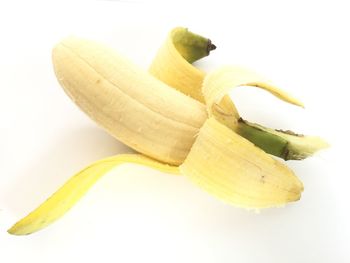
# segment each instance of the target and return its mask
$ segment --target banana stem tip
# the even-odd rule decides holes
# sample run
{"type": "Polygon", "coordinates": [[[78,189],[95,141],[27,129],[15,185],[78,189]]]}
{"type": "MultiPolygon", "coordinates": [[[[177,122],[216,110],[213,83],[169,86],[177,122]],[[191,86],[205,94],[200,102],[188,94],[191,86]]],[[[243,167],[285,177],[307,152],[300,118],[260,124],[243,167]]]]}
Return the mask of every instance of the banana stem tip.
{"type": "Polygon", "coordinates": [[[209,55],[210,51],[215,50],[217,48],[216,45],[213,44],[209,38],[208,40],[207,51],[209,55]]]}

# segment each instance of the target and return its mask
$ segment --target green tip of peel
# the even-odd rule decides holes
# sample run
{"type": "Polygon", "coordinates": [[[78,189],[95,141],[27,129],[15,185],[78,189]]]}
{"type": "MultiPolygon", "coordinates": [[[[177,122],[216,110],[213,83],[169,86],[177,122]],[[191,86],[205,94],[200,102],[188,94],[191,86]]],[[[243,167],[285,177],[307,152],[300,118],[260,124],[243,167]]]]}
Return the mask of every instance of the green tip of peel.
{"type": "Polygon", "coordinates": [[[240,118],[237,125],[236,132],[250,141],[263,150],[268,153],[286,160],[302,160],[313,155],[317,152],[330,146],[327,142],[320,138],[315,136],[304,136],[290,131],[276,130],[267,128],[260,125],[248,122],[240,118]]]}
{"type": "Polygon", "coordinates": [[[276,131],[276,134],[279,133],[279,135],[288,141],[288,144],[286,148],[285,160],[302,160],[313,155],[317,152],[323,149],[330,147],[330,145],[320,137],[314,136],[293,135],[288,132],[282,131],[278,130],[280,131],[276,131]]]}
{"type": "Polygon", "coordinates": [[[210,39],[204,37],[194,33],[190,31],[186,28],[178,27],[173,30],[171,34],[173,43],[177,50],[181,55],[184,59],[190,63],[192,63],[200,59],[209,55],[211,51],[216,49],[216,45],[213,44],[210,39]]]}

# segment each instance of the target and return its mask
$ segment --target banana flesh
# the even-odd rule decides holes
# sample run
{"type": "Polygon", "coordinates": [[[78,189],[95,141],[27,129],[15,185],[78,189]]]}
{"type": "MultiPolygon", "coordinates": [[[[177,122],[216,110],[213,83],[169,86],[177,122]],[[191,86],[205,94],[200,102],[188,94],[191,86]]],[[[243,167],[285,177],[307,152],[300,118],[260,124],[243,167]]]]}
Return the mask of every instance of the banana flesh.
{"type": "Polygon", "coordinates": [[[173,89],[152,76],[112,50],[100,44],[94,42],[71,37],[64,40],[53,49],[53,61],[55,73],[61,85],[72,100],[92,119],[119,140],[139,152],[163,162],[175,165],[182,163],[194,142],[195,136],[207,117],[204,105],[197,101],[173,89]]]}
{"type": "MultiPolygon", "coordinates": [[[[279,146],[283,143],[297,145],[297,149],[303,147],[308,156],[319,148],[313,146],[305,149],[303,141],[294,140],[288,137],[293,135],[263,128],[242,120],[233,103],[226,94],[230,88],[245,85],[257,86],[290,103],[301,106],[300,102],[272,85],[264,79],[250,71],[237,68],[222,68],[207,75],[194,67],[190,63],[207,55],[214,48],[209,40],[180,27],[173,30],[151,65],[150,74],[144,71],[112,50],[98,43],[76,38],[66,38],[53,49],[53,59],[54,69],[58,80],[70,98],[93,120],[116,138],[140,153],[135,155],[120,155],[104,159],[92,164],[78,173],[40,206],[9,229],[9,233],[17,235],[30,234],[47,226],[62,216],[104,175],[120,164],[128,162],[144,165],[169,173],[182,174],[211,194],[225,202],[247,208],[261,208],[279,206],[300,199],[303,185],[290,169],[264,152],[269,146],[261,144],[262,150],[255,146],[260,138],[279,146]]],[[[277,150],[270,153],[281,157],[277,150]]]]}

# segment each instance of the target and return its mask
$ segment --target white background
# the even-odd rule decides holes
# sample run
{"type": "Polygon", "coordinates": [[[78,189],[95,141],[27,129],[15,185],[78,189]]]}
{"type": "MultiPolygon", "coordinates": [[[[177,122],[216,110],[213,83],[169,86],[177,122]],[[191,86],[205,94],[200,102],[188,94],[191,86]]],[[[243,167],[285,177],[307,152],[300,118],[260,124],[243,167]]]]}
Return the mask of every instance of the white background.
{"type": "Polygon", "coordinates": [[[151,1],[146,4],[139,1],[52,2],[38,3],[29,0],[24,3],[5,1],[0,4],[0,165],[0,261],[5,262],[242,262],[294,262],[350,262],[350,256],[348,251],[350,232],[348,137],[349,96],[350,42],[348,38],[350,18],[346,1],[262,1],[195,2],[177,1],[160,4],[151,1]],[[93,188],[65,217],[44,230],[29,236],[10,236],[6,231],[13,223],[33,209],[76,172],[93,161],[107,156],[131,151],[94,124],[69,100],[56,81],[51,64],[51,49],[62,37],[73,34],[98,40],[108,43],[146,69],[169,30],[178,24],[210,38],[218,47],[210,56],[196,64],[207,71],[225,64],[243,65],[252,68],[270,78],[279,86],[304,101],[306,109],[300,109],[283,103],[263,91],[242,87],[231,93],[243,117],[272,127],[288,129],[324,137],[332,144],[332,148],[303,162],[287,162],[304,183],[305,190],[300,201],[281,208],[265,210],[258,214],[224,204],[194,186],[184,177],[177,177],[133,165],[124,165],[104,177],[93,188]]]}

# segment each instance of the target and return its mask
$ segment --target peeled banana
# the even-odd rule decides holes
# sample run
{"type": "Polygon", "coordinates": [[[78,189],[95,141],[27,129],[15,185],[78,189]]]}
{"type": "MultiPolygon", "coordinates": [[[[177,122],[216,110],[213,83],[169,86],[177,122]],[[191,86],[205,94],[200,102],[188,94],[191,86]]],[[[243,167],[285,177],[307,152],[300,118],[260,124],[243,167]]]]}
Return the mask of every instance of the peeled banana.
{"type": "Polygon", "coordinates": [[[279,206],[300,199],[303,186],[301,182],[287,166],[271,157],[268,153],[286,159],[303,159],[328,145],[318,137],[305,137],[274,130],[244,121],[240,116],[234,104],[226,94],[230,88],[245,85],[257,86],[290,103],[301,106],[300,102],[277,88],[263,78],[249,70],[233,67],[225,67],[214,71],[208,75],[189,64],[209,54],[215,47],[210,41],[183,28],[175,28],[170,33],[165,43],[160,49],[147,73],[113,50],[96,42],[72,37],[65,39],[54,47],[52,56],[55,73],[59,82],[69,97],[91,118],[99,125],[116,138],[140,153],[132,155],[117,155],[94,163],[77,174],[40,206],[9,229],[9,233],[17,235],[30,234],[47,226],[59,218],[74,205],[101,176],[122,163],[130,162],[149,166],[162,171],[186,176],[200,187],[225,202],[247,208],[261,208],[279,206]]]}

